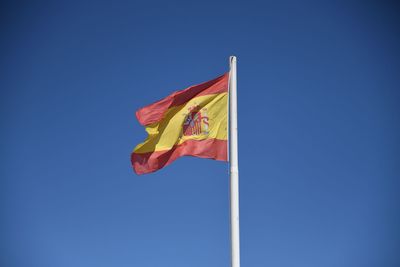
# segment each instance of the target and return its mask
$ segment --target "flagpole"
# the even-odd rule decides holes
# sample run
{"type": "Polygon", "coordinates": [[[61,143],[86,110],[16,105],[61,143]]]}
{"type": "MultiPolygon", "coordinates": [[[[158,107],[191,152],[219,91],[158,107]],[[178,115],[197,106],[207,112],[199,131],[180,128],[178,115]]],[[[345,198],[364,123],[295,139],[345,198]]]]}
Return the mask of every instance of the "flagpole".
{"type": "Polygon", "coordinates": [[[238,162],[238,139],[237,135],[238,131],[237,122],[237,84],[236,61],[236,57],[231,55],[230,60],[229,92],[229,104],[230,108],[229,117],[230,132],[229,141],[230,142],[229,146],[230,178],[230,197],[231,243],[231,267],[240,267],[240,249],[239,226],[239,185],[238,162]]]}

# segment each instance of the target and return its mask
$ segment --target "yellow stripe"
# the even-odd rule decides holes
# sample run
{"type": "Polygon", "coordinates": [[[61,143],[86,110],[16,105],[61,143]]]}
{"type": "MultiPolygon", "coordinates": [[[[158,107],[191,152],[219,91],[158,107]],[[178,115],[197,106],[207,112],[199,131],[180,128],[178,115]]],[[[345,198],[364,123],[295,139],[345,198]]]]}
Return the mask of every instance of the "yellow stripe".
{"type": "Polygon", "coordinates": [[[227,93],[223,93],[196,97],[183,105],[170,108],[166,113],[164,118],[158,122],[145,127],[148,134],[147,139],[142,143],[136,146],[134,150],[135,153],[143,153],[170,149],[175,145],[179,144],[189,139],[202,140],[210,138],[214,138],[222,140],[227,140],[227,93]],[[182,134],[183,125],[185,121],[186,117],[189,113],[189,108],[195,106],[200,106],[202,115],[207,115],[209,124],[208,133],[204,133],[205,123],[201,124],[203,130],[201,134],[197,135],[186,136],[182,134]]]}

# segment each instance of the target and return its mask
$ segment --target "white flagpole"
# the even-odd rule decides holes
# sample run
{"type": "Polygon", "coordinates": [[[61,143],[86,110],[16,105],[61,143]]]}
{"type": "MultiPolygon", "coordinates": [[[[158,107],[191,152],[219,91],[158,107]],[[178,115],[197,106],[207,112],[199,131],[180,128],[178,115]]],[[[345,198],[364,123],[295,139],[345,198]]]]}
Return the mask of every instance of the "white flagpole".
{"type": "Polygon", "coordinates": [[[230,142],[229,148],[230,156],[229,154],[230,170],[230,205],[231,227],[231,267],[240,267],[240,249],[239,226],[239,190],[238,157],[238,139],[237,135],[238,131],[237,122],[237,84],[236,61],[236,57],[231,55],[230,60],[229,99],[230,110],[229,115],[230,134],[229,138],[230,142]]]}

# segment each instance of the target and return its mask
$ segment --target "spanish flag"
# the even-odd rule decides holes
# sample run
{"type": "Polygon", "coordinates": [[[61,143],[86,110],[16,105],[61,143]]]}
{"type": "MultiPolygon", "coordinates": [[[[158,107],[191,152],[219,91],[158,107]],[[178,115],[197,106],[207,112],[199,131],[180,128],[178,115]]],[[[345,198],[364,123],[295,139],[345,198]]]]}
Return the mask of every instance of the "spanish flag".
{"type": "Polygon", "coordinates": [[[228,86],[229,74],[227,73],[210,81],[199,84],[180,91],[175,92],[163,99],[140,109],[136,112],[136,116],[141,125],[145,126],[148,137],[144,142],[136,146],[131,156],[131,162],[134,169],[137,174],[144,174],[156,171],[170,164],[178,158],[184,156],[190,156],[213,159],[223,161],[227,161],[227,140],[228,86]]]}

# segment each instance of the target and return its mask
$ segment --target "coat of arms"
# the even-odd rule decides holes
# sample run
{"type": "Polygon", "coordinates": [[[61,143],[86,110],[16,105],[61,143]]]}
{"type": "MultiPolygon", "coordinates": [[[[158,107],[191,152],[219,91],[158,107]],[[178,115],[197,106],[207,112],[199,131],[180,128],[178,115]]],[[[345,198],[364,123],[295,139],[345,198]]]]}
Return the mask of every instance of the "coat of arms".
{"type": "Polygon", "coordinates": [[[182,134],[184,136],[191,136],[204,135],[209,133],[209,119],[207,115],[207,109],[205,108],[201,108],[197,105],[195,105],[188,108],[188,112],[185,116],[184,123],[183,121],[182,134]]]}

